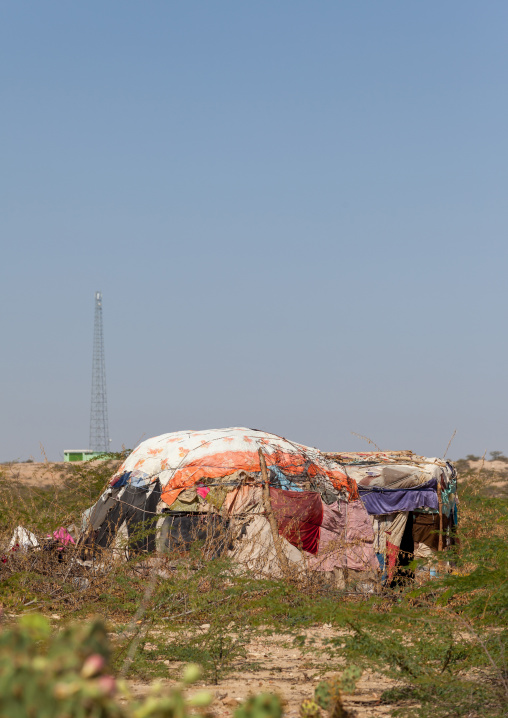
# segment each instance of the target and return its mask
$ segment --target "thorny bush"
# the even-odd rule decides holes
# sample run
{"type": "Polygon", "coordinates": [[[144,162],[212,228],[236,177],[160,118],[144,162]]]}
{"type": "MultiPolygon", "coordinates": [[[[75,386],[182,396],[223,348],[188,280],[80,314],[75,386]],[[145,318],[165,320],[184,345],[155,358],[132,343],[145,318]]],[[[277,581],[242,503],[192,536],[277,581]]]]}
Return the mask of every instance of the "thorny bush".
{"type": "MultiPolygon", "coordinates": [[[[201,663],[209,680],[216,683],[229,671],[248,662],[244,646],[257,631],[290,632],[303,651],[314,652],[323,665],[354,665],[384,674],[396,683],[383,697],[400,715],[438,718],[450,716],[502,716],[508,703],[507,632],[508,586],[508,547],[507,498],[492,492],[492,476],[468,472],[461,477],[460,549],[448,554],[454,570],[422,585],[409,585],[369,597],[349,594],[318,580],[269,579],[236,571],[225,555],[209,560],[210,547],[197,541],[186,551],[178,550],[160,557],[131,552],[129,561],[120,561],[123,548],[97,555],[91,568],[78,565],[74,547],[58,548],[47,541],[48,550],[9,553],[0,567],[0,600],[7,611],[18,613],[35,609],[59,613],[64,623],[69,615],[101,613],[117,631],[111,662],[113,670],[149,678],[179,671],[183,663],[190,661],[201,663]],[[336,631],[323,650],[312,643],[310,627],[327,623],[336,631]]],[[[14,528],[20,523],[36,534],[41,541],[57,527],[79,522],[82,511],[95,501],[114,470],[114,463],[100,462],[70,467],[53,488],[15,488],[5,475],[2,486],[4,499],[0,515],[0,539],[3,553],[14,528]]],[[[243,708],[251,715],[262,715],[271,701],[260,699],[243,708]]],[[[306,710],[325,710],[315,698],[306,710]]]]}

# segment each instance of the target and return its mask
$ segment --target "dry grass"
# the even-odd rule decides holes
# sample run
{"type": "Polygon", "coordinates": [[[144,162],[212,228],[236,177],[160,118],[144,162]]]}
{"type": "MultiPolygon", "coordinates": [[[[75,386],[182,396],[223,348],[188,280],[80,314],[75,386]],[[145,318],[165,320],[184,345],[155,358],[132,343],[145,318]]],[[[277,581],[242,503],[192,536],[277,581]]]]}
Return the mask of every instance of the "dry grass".
{"type": "MultiPolygon", "coordinates": [[[[196,660],[206,666],[208,680],[228,687],[225,693],[238,693],[232,686],[242,686],[243,698],[257,678],[290,692],[293,679],[277,683],[277,659],[285,672],[296,675],[291,650],[309,673],[338,669],[344,659],[362,664],[372,677],[377,670],[375,699],[369,696],[371,715],[388,715],[395,704],[408,715],[420,704],[423,715],[441,716],[448,701],[455,701],[456,715],[496,715],[496,705],[502,705],[506,667],[506,600],[508,527],[503,517],[502,474],[486,464],[479,472],[468,465],[460,477],[461,494],[460,519],[461,554],[456,557],[454,574],[417,588],[413,585],[370,598],[302,566],[276,580],[265,575],[266,555],[252,555],[260,539],[254,535],[251,548],[235,568],[226,556],[211,560],[219,545],[236,538],[241,524],[230,524],[223,534],[212,533],[187,550],[177,539],[165,555],[152,556],[131,552],[128,562],[122,561],[123,545],[97,552],[89,565],[81,565],[82,546],[62,548],[46,536],[59,527],[78,523],[83,510],[93,503],[114,471],[113,464],[43,467],[46,482],[54,472],[53,483],[38,481],[35,469],[31,481],[14,483],[10,467],[3,467],[2,488],[4,500],[0,516],[0,545],[8,560],[0,565],[0,601],[8,614],[38,610],[61,617],[58,622],[99,613],[108,620],[116,649],[116,666],[147,680],[172,675],[185,661],[196,660]],[[7,552],[8,540],[19,523],[34,532],[43,547],[39,550],[7,552]],[[287,659],[281,654],[268,666],[270,632],[283,636],[287,659]],[[412,641],[405,645],[402,665],[399,636],[407,633],[420,625],[428,644],[412,641]],[[400,686],[402,677],[406,693],[390,694],[376,709],[371,701],[380,700],[383,689],[400,686]],[[426,667],[424,673],[412,675],[413,662],[426,667]],[[311,642],[321,634],[333,644],[311,642]],[[476,708],[482,699],[486,707],[483,714],[476,708]],[[302,644],[291,644],[300,636],[306,638],[302,644]],[[240,683],[228,676],[243,676],[240,683]],[[408,685],[413,699],[407,703],[408,685]]],[[[303,684],[312,695],[313,678],[303,684]]]]}

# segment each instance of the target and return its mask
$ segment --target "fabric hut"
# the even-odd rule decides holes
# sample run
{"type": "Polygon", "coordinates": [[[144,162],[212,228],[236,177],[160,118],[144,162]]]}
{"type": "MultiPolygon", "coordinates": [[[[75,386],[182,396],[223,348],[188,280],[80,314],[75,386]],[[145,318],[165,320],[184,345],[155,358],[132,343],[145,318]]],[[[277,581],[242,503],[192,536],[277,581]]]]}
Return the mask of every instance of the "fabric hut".
{"type": "Polygon", "coordinates": [[[360,496],[371,518],[374,532],[374,546],[384,578],[389,582],[393,580],[399,566],[408,564],[413,558],[426,560],[424,566],[435,576],[438,553],[454,543],[458,516],[457,475],[452,463],[441,459],[418,456],[409,451],[392,452],[344,453],[330,451],[325,455],[336,462],[347,476],[357,482],[360,496]]]}
{"type": "Polygon", "coordinates": [[[183,431],[161,435],[144,441],[131,453],[111,479],[110,486],[86,515],[82,543],[90,548],[111,546],[120,530],[126,532],[135,550],[186,551],[195,539],[227,535],[227,540],[214,542],[210,557],[226,550],[236,563],[267,577],[281,575],[281,551],[285,558],[283,563],[297,570],[311,570],[339,576],[346,570],[358,575],[380,571],[374,550],[374,532],[366,509],[359,495],[356,479],[345,472],[335,459],[317,450],[262,431],[236,427],[201,431],[183,431]],[[268,486],[264,488],[259,448],[266,462],[268,486]],[[140,526],[152,526],[136,541],[140,526]],[[275,518],[276,534],[269,521],[275,518]]]}

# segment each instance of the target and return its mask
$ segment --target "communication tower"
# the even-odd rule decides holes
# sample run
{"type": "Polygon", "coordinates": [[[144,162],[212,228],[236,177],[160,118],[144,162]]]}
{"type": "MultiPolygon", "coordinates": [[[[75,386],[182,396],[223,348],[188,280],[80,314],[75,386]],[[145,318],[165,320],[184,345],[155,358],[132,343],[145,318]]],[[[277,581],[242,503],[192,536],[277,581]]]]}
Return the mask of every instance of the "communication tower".
{"type": "Polygon", "coordinates": [[[95,452],[109,452],[109,437],[105,361],[102,309],[102,292],[95,292],[94,334],[92,376],[91,409],[90,424],[89,449],[95,452]]]}

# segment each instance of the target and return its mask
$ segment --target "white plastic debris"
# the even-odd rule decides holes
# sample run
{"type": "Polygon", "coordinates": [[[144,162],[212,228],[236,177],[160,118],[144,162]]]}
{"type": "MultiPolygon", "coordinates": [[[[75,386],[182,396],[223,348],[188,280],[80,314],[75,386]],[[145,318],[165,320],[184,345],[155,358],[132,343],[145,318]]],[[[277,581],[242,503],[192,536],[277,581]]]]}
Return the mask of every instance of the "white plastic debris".
{"type": "Polygon", "coordinates": [[[11,550],[16,548],[16,546],[23,550],[27,550],[31,548],[35,548],[39,547],[39,542],[34,534],[22,526],[17,526],[14,532],[8,547],[11,550]]]}

